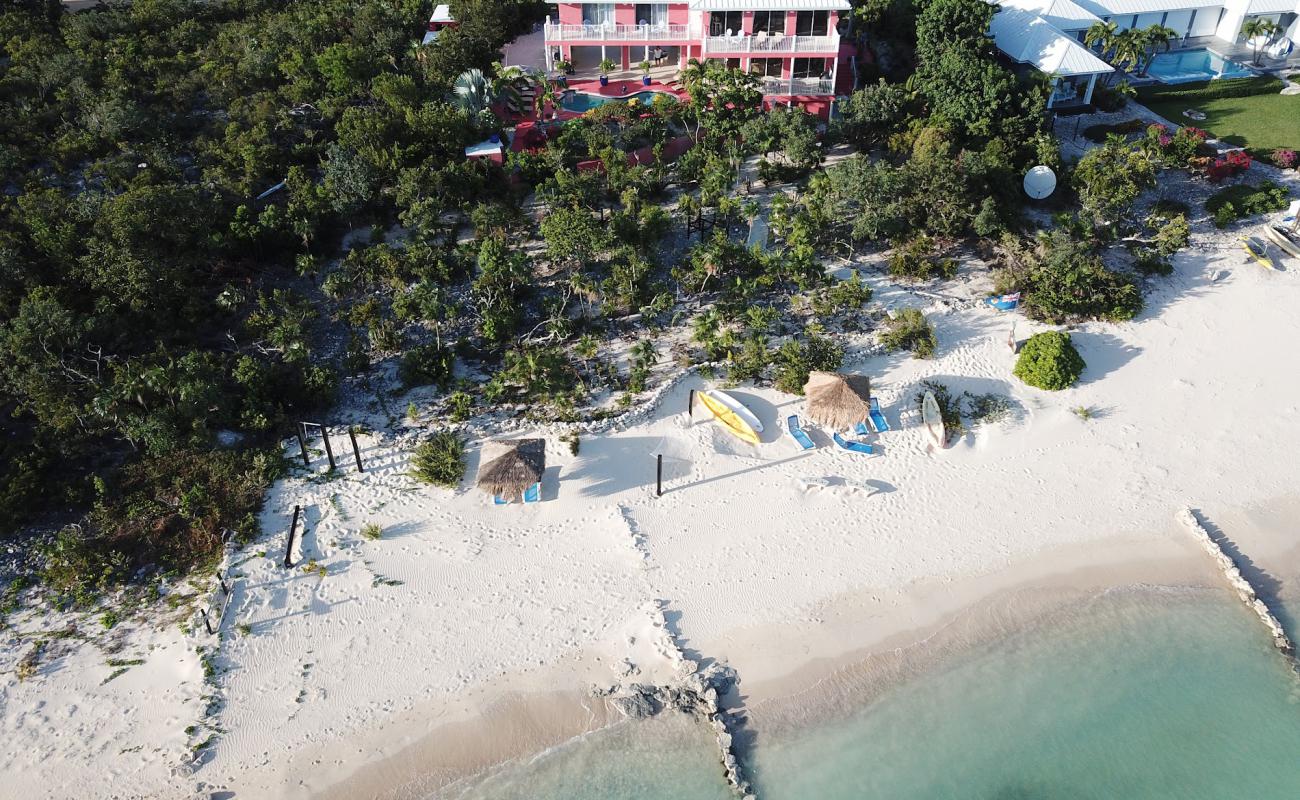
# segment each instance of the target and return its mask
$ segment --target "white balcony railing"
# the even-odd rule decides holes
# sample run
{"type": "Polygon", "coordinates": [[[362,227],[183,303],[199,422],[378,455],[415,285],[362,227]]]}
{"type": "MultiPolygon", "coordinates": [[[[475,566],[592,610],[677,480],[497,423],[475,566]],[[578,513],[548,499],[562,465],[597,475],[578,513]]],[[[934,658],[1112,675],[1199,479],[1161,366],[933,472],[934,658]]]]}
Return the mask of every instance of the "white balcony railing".
{"type": "Polygon", "coordinates": [[[822,52],[837,52],[839,48],[839,34],[832,30],[827,36],[787,36],[780,34],[766,34],[752,35],[738,34],[730,36],[712,36],[704,38],[704,53],[709,54],[822,52]]]}
{"type": "Polygon", "coordinates": [[[588,25],[582,24],[564,24],[548,22],[544,27],[545,41],[550,42],[655,41],[677,41],[698,37],[699,33],[687,25],[656,24],[633,25],[608,23],[588,25]]]}
{"type": "Polygon", "coordinates": [[[833,83],[830,79],[808,78],[793,78],[763,77],[762,82],[762,91],[765,96],[778,95],[828,95],[833,94],[833,83]]]}

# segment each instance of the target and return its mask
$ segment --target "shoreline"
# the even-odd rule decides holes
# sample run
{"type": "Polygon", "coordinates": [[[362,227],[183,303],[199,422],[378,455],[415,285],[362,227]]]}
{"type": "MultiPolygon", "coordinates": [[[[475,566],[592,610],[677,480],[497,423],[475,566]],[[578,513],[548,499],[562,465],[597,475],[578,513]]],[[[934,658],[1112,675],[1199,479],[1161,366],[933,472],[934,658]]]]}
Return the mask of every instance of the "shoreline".
{"type": "MultiPolygon", "coordinates": [[[[1128,562],[1109,548],[1095,555],[1091,563],[1063,568],[1079,555],[1075,546],[1037,554],[996,573],[967,576],[946,582],[952,596],[962,598],[920,626],[896,621],[839,650],[819,650],[781,674],[758,681],[742,681],[737,690],[746,698],[742,711],[745,721],[738,736],[743,750],[752,734],[763,735],[795,726],[816,724],[842,706],[847,685],[860,688],[854,702],[889,690],[930,669],[964,648],[986,645],[1036,626],[1070,603],[1107,591],[1156,588],[1213,588],[1216,574],[1193,548],[1165,538],[1116,537],[1108,543],[1126,555],[1143,554],[1128,562]]],[[[391,800],[452,799],[458,787],[465,789],[505,768],[537,759],[580,739],[603,732],[614,725],[633,724],[599,699],[577,689],[550,693],[510,692],[481,716],[464,719],[430,730],[390,756],[362,765],[341,780],[315,792],[311,796],[334,800],[362,796],[391,800]],[[589,714],[586,725],[530,725],[545,708],[555,719],[572,721],[574,715],[589,714]],[[447,763],[447,741],[454,742],[458,770],[447,763]],[[529,738],[513,735],[527,729],[529,738]],[[474,750],[472,742],[489,744],[474,750]]],[[[756,638],[808,647],[813,640],[825,640],[822,626],[769,626],[750,631],[756,638]]],[[[827,607],[848,613],[854,606],[840,598],[827,600],[827,607]]],[[[918,603],[933,587],[921,587],[918,603]]]]}

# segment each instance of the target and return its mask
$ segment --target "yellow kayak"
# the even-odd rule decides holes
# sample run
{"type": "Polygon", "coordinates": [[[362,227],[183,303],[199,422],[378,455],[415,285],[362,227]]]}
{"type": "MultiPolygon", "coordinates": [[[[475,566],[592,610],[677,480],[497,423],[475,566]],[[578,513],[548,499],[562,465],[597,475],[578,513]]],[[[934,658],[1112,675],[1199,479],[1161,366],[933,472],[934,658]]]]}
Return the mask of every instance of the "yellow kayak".
{"type": "Polygon", "coordinates": [[[1248,253],[1250,257],[1263,266],[1271,270],[1276,270],[1277,266],[1267,251],[1267,244],[1262,240],[1257,237],[1243,237],[1241,241],[1243,249],[1248,253]]]}
{"type": "Polygon", "coordinates": [[[697,393],[702,404],[737,437],[754,444],[761,443],[758,434],[763,430],[763,426],[752,412],[732,396],[720,390],[706,390],[697,393]]]}

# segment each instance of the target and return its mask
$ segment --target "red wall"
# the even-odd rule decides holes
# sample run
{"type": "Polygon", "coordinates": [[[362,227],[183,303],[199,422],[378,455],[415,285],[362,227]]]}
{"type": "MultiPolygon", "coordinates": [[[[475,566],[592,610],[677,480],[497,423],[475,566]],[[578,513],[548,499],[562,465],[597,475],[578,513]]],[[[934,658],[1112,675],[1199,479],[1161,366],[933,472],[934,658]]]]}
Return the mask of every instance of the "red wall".
{"type": "Polygon", "coordinates": [[[563,24],[582,24],[582,11],[581,4],[577,3],[563,3],[558,5],[558,21],[563,24]]]}

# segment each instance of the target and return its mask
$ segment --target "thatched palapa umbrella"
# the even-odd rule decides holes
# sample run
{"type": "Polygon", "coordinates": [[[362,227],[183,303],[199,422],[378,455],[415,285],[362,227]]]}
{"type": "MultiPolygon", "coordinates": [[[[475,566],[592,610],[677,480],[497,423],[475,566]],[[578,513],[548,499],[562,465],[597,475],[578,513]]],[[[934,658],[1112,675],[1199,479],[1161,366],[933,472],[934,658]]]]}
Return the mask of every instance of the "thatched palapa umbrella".
{"type": "Polygon", "coordinates": [[[813,371],[804,387],[808,417],[833,429],[850,429],[868,419],[870,408],[870,385],[868,376],[813,371]]]}
{"type": "Polygon", "coordinates": [[[494,440],[484,443],[476,484],[481,489],[491,495],[505,499],[521,498],[526,489],[541,480],[545,467],[545,448],[543,438],[530,439],[494,440]]]}

